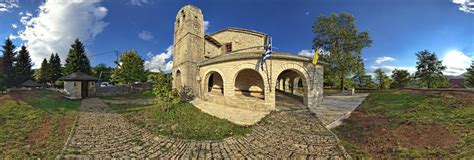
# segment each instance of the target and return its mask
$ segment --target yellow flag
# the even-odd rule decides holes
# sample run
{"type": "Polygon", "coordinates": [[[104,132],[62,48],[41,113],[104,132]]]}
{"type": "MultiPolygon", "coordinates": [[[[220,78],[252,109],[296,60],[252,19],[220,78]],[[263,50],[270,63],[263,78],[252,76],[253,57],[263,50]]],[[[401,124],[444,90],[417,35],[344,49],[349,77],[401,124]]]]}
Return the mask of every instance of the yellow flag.
{"type": "Polygon", "coordinates": [[[317,64],[318,59],[319,55],[319,49],[316,49],[314,55],[312,63],[315,64],[317,64]]]}

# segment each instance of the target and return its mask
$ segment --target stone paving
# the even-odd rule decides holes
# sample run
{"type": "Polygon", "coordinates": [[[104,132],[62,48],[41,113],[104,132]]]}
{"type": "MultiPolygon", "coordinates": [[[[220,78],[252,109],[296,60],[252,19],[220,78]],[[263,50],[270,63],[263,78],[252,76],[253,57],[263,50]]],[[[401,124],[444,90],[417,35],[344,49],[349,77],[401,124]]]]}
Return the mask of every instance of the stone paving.
{"type": "Polygon", "coordinates": [[[72,159],[88,159],[93,158],[106,159],[114,157],[121,158],[147,158],[180,159],[236,158],[240,159],[247,158],[259,159],[268,158],[317,159],[350,159],[350,157],[344,150],[336,136],[331,132],[325,128],[315,115],[310,112],[306,109],[287,111],[273,112],[258,123],[252,126],[252,132],[244,137],[232,137],[219,141],[201,141],[183,140],[161,136],[154,135],[145,130],[133,125],[121,116],[114,113],[108,113],[106,104],[99,99],[93,98],[91,99],[84,99],[81,104],[81,112],[77,121],[70,141],[66,144],[64,153],[61,158],[72,159]]]}
{"type": "Polygon", "coordinates": [[[318,107],[311,108],[311,111],[318,115],[319,119],[326,125],[326,127],[330,129],[340,125],[342,120],[349,117],[352,111],[356,109],[368,95],[368,93],[358,93],[352,96],[346,95],[339,95],[325,96],[320,106],[318,107]]]}

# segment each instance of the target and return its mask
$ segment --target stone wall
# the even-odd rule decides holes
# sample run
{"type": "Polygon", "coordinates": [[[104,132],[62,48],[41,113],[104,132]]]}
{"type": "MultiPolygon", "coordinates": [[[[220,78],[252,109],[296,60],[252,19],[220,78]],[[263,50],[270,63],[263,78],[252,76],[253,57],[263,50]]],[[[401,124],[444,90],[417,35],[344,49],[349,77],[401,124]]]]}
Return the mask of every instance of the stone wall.
{"type": "Polygon", "coordinates": [[[225,54],[225,44],[228,43],[232,43],[232,51],[235,52],[239,52],[240,49],[243,52],[247,52],[264,51],[263,47],[259,47],[257,46],[264,46],[266,37],[265,35],[248,32],[238,30],[234,29],[227,29],[227,30],[211,35],[211,36],[222,44],[222,54],[225,54]],[[253,47],[258,47],[258,48],[246,49],[253,47]]]}
{"type": "Polygon", "coordinates": [[[95,92],[96,96],[118,96],[130,94],[140,92],[138,91],[151,90],[153,86],[154,85],[150,82],[146,82],[146,83],[135,84],[131,85],[119,85],[103,87],[97,87],[95,92]]]}

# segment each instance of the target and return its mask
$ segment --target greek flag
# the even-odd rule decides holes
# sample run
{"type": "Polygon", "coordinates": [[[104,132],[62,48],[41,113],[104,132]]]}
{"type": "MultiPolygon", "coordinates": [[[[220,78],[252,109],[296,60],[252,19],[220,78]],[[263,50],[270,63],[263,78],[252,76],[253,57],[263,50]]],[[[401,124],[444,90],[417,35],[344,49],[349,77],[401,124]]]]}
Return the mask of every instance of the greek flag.
{"type": "Polygon", "coordinates": [[[263,54],[262,55],[261,65],[265,64],[266,60],[267,59],[273,57],[271,56],[272,52],[272,42],[271,37],[267,39],[268,42],[266,46],[265,47],[265,53],[263,54]]]}

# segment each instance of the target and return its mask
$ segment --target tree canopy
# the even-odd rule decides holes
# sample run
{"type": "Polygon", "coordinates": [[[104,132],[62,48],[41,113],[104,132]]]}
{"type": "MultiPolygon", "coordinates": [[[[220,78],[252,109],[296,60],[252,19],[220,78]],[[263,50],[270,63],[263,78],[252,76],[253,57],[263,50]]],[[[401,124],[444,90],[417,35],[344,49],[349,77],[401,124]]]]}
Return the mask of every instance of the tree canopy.
{"type": "Polygon", "coordinates": [[[396,69],[392,71],[392,76],[391,76],[393,81],[390,86],[392,88],[402,88],[406,87],[409,83],[411,79],[410,74],[407,70],[400,70],[396,69]]]}
{"type": "Polygon", "coordinates": [[[463,75],[465,76],[466,86],[470,87],[474,87],[474,61],[472,61],[472,63],[470,67],[466,69],[468,71],[463,75]]]}
{"type": "Polygon", "coordinates": [[[113,68],[106,65],[102,63],[100,64],[99,64],[95,67],[92,68],[92,72],[94,76],[99,78],[101,82],[102,81],[110,81],[111,79],[111,75],[113,71],[113,68]]]}
{"type": "Polygon", "coordinates": [[[18,53],[17,58],[17,62],[15,66],[17,82],[17,86],[21,85],[25,81],[33,79],[33,73],[34,73],[31,68],[33,65],[30,57],[29,52],[25,46],[23,45],[18,53]]]}
{"type": "Polygon", "coordinates": [[[83,43],[78,39],[77,38],[73,44],[72,44],[67,57],[66,60],[65,68],[64,69],[64,73],[67,75],[77,72],[82,72],[87,74],[91,74],[91,69],[90,62],[85,52],[85,49],[83,43]]]}
{"type": "Polygon", "coordinates": [[[133,51],[127,51],[123,52],[119,59],[118,65],[119,63],[120,65],[113,71],[112,78],[114,81],[126,84],[128,84],[132,82],[141,81],[145,81],[146,79],[146,72],[144,68],[144,60],[138,55],[136,51],[132,50],[133,51]]]}
{"type": "Polygon", "coordinates": [[[3,47],[2,45],[2,49],[3,55],[1,64],[0,69],[3,74],[4,80],[6,82],[4,82],[7,87],[16,85],[17,83],[15,79],[16,79],[16,76],[14,68],[14,63],[16,60],[16,52],[14,51],[16,47],[10,39],[11,38],[7,38],[5,41],[3,47]]]}
{"type": "Polygon", "coordinates": [[[329,63],[327,67],[331,73],[327,74],[335,77],[332,78],[338,79],[341,90],[344,88],[344,80],[359,68],[360,64],[359,59],[361,56],[361,50],[366,47],[370,46],[372,42],[367,31],[359,32],[355,24],[355,18],[351,15],[347,13],[335,14],[335,13],[328,16],[320,16],[315,23],[312,30],[315,34],[313,42],[313,49],[322,48],[330,52],[330,55],[320,55],[321,59],[329,63]]]}
{"type": "Polygon", "coordinates": [[[446,79],[445,78],[442,72],[446,69],[446,67],[442,65],[442,61],[439,60],[434,52],[432,53],[426,50],[424,50],[417,53],[416,54],[418,61],[416,66],[417,70],[415,74],[415,78],[419,79],[422,83],[421,85],[430,88],[439,87],[439,86],[433,84],[440,84],[439,81],[443,81],[446,79]]]}

